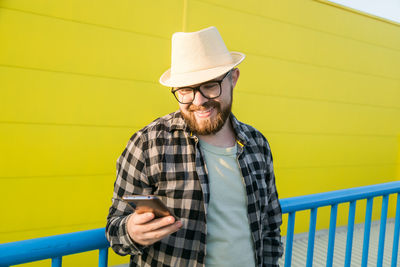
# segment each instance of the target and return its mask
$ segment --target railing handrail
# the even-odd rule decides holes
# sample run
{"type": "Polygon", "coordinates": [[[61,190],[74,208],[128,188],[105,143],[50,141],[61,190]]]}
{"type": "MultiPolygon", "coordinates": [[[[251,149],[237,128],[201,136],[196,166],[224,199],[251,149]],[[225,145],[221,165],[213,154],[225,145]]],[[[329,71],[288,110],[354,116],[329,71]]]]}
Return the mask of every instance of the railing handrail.
{"type": "Polygon", "coordinates": [[[356,200],[365,199],[374,197],[386,195],[395,193],[400,192],[400,181],[387,182],[389,183],[378,184],[346,189],[325,192],[308,195],[280,199],[281,209],[282,207],[282,213],[287,213],[315,208],[320,207],[327,206],[340,203],[349,202],[356,200]]]}
{"type": "Polygon", "coordinates": [[[31,262],[45,259],[54,258],[77,253],[105,248],[109,247],[109,244],[105,236],[105,228],[100,228],[89,230],[76,232],[51,236],[25,240],[0,244],[0,266],[7,266],[31,262]]]}

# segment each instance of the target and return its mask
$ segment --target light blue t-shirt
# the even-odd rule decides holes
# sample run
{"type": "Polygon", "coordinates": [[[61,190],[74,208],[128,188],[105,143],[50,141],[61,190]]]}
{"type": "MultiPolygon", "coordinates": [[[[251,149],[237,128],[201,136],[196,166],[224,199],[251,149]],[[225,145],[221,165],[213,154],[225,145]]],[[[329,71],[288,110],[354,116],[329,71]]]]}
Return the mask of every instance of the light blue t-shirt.
{"type": "Polygon", "coordinates": [[[220,267],[227,266],[232,267],[255,266],[255,256],[249,223],[247,215],[247,197],[243,178],[241,174],[236,156],[237,150],[237,146],[226,148],[217,147],[200,140],[200,148],[204,156],[208,175],[210,191],[210,200],[207,213],[207,225],[206,266],[211,267],[216,266],[220,267]]]}

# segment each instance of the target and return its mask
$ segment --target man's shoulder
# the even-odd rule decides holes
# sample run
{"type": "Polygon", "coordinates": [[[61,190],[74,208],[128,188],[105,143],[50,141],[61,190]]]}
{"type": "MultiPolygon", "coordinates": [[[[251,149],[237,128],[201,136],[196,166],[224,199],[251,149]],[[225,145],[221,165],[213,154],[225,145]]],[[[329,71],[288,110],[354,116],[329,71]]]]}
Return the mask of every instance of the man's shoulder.
{"type": "Polygon", "coordinates": [[[144,140],[149,140],[157,138],[165,137],[165,136],[170,134],[173,130],[185,129],[185,124],[183,119],[179,111],[174,112],[163,116],[156,119],[132,135],[131,141],[139,139],[144,140]]]}
{"type": "Polygon", "coordinates": [[[235,129],[237,133],[237,135],[247,143],[251,145],[255,145],[269,148],[269,144],[266,137],[264,136],[262,132],[255,127],[249,124],[240,121],[235,118],[234,119],[236,124],[235,129]]]}
{"type": "Polygon", "coordinates": [[[252,136],[253,135],[262,135],[262,133],[255,127],[249,124],[243,123],[245,122],[238,121],[238,125],[244,134],[252,136]]]}
{"type": "Polygon", "coordinates": [[[160,117],[156,119],[140,130],[140,131],[147,132],[158,131],[162,130],[166,131],[170,131],[174,124],[176,124],[176,122],[174,122],[176,119],[178,112],[174,112],[161,117],[160,117]]]}

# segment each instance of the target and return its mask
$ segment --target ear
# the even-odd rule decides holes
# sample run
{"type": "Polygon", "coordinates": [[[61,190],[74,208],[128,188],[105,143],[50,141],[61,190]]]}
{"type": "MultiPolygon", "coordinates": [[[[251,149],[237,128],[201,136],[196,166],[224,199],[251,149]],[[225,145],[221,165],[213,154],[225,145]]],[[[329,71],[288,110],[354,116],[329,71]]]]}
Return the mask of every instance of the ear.
{"type": "Polygon", "coordinates": [[[234,88],[235,87],[237,82],[240,75],[240,72],[238,68],[236,68],[234,69],[233,70],[231,75],[232,79],[232,88],[234,88]]]}

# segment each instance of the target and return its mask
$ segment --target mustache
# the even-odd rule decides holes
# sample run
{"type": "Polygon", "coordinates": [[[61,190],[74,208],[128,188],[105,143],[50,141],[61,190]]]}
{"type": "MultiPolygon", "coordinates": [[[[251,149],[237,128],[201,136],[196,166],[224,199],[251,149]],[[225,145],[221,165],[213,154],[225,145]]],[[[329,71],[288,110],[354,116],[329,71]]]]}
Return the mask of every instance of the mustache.
{"type": "Polygon", "coordinates": [[[203,105],[199,106],[192,104],[189,106],[188,110],[192,112],[205,110],[211,108],[218,108],[220,107],[220,103],[217,103],[219,102],[212,100],[206,101],[203,105]]]}

